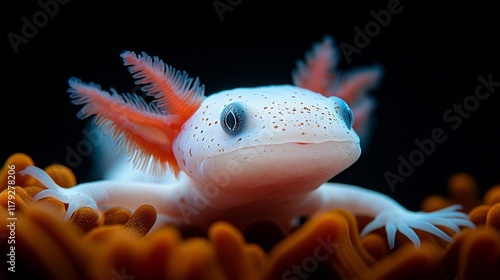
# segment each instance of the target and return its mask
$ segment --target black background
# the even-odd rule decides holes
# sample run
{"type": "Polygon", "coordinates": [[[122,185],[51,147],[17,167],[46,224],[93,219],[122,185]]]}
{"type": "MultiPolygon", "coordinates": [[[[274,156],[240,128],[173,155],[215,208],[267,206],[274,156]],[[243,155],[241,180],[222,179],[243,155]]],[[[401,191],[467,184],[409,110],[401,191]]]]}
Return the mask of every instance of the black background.
{"type": "MultiPolygon", "coordinates": [[[[37,1],[9,1],[3,4],[3,41],[1,123],[2,146],[0,161],[15,152],[26,152],[40,168],[55,162],[65,164],[68,147],[75,149],[82,138],[85,122],[75,117],[80,107],[71,104],[67,91],[67,78],[74,76],[101,84],[104,89],[115,88],[119,92],[134,91],[133,81],[119,55],[123,50],[144,51],[201,80],[208,94],[236,87],[291,83],[291,71],[314,42],[320,41],[325,34],[333,36],[337,43],[343,42],[354,45],[355,27],[363,28],[374,19],[370,12],[384,10],[391,1],[342,1],[320,4],[313,1],[301,1],[297,4],[275,1],[217,1],[233,5],[232,10],[224,12],[222,21],[211,1],[187,2],[147,1],[112,2],[71,0],[64,4],[21,45],[16,53],[8,36],[14,34],[22,36],[23,16],[33,23],[33,16],[43,10],[37,1]]],[[[500,81],[498,66],[498,28],[496,8],[477,0],[470,4],[437,4],[406,0],[401,2],[402,12],[392,15],[389,24],[381,29],[358,54],[353,54],[349,64],[343,56],[339,66],[340,71],[379,62],[385,69],[383,81],[373,93],[378,101],[376,116],[377,122],[372,140],[356,163],[333,180],[356,184],[388,194],[409,208],[416,209],[423,198],[431,193],[446,194],[446,179],[455,172],[464,171],[476,176],[483,191],[489,187],[500,182],[500,135],[500,87],[454,130],[443,118],[443,113],[473,94],[479,82],[476,77],[492,75],[493,80],[500,81]],[[435,128],[442,128],[448,137],[425,161],[392,192],[384,177],[386,170],[397,174],[399,154],[405,158],[417,148],[413,140],[429,138],[435,128]]],[[[73,168],[80,182],[90,179],[90,159],[84,155],[81,163],[73,168]]]]}

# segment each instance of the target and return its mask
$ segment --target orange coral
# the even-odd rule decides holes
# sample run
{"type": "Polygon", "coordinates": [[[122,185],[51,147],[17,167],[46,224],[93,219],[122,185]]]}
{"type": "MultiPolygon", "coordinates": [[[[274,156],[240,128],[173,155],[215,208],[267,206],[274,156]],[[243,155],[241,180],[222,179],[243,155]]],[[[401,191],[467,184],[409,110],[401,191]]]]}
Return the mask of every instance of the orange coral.
{"type": "Polygon", "coordinates": [[[498,203],[497,203],[490,208],[487,214],[486,221],[486,225],[494,228],[499,231],[500,231],[500,202],[498,203]]]}
{"type": "Polygon", "coordinates": [[[8,171],[11,169],[16,172],[24,169],[25,167],[34,165],[33,159],[27,155],[23,153],[14,153],[6,160],[1,170],[0,177],[0,190],[7,189],[8,183],[11,179],[15,179],[15,184],[22,186],[27,186],[26,181],[30,178],[24,178],[21,176],[16,176],[8,171]],[[10,176],[14,175],[14,178],[10,177],[9,179],[9,174],[10,176]]]}
{"type": "Polygon", "coordinates": [[[448,181],[448,190],[451,196],[454,200],[458,204],[462,205],[462,211],[469,212],[473,207],[479,203],[479,197],[478,184],[476,180],[470,174],[464,173],[456,173],[451,176],[448,181]]]}
{"type": "Polygon", "coordinates": [[[209,233],[209,238],[215,249],[218,262],[226,274],[229,279],[240,280],[261,279],[262,275],[262,265],[265,259],[265,252],[260,248],[251,244],[246,244],[242,234],[233,226],[225,222],[218,222],[211,227],[209,233]]]}
{"type": "MultiPolygon", "coordinates": [[[[264,221],[253,223],[242,231],[225,222],[216,222],[206,232],[166,225],[153,228],[157,215],[156,210],[146,203],[132,212],[123,208],[110,208],[105,211],[82,208],[76,211],[69,221],[64,221],[66,206],[55,198],[47,198],[36,201],[32,197],[45,188],[36,182],[17,176],[14,195],[10,198],[6,182],[9,165],[16,165],[16,171],[35,163],[25,154],[13,154],[5,163],[0,177],[4,179],[0,196],[0,235],[15,240],[14,257],[16,276],[51,279],[118,279],[122,278],[149,279],[322,279],[497,279],[500,275],[500,184],[491,188],[480,199],[477,182],[470,175],[463,173],[453,174],[448,182],[450,197],[430,196],[422,202],[422,211],[436,210],[457,202],[464,204],[477,229],[465,229],[454,236],[456,242],[448,243],[429,234],[417,231],[423,242],[418,250],[403,236],[397,236],[398,244],[394,250],[389,250],[384,230],[377,230],[360,239],[358,227],[368,222],[362,217],[356,217],[344,210],[336,210],[310,217],[301,225],[289,232],[270,222],[264,221]],[[15,212],[10,216],[8,201],[16,200],[15,212]],[[15,221],[15,227],[9,227],[11,221],[15,221]]],[[[69,188],[77,183],[71,169],[58,165],[51,165],[45,169],[58,184],[69,188]]],[[[3,256],[7,256],[7,262],[2,262],[0,276],[9,275],[11,245],[2,238],[0,248],[3,256]]]]}
{"type": "Polygon", "coordinates": [[[485,193],[484,200],[484,204],[491,205],[495,204],[500,202],[500,185],[496,185],[491,188],[485,193]]]}
{"type": "Polygon", "coordinates": [[[489,209],[490,211],[491,206],[489,205],[479,205],[471,210],[469,213],[470,220],[476,225],[482,225],[486,224],[487,216],[489,209]]]}

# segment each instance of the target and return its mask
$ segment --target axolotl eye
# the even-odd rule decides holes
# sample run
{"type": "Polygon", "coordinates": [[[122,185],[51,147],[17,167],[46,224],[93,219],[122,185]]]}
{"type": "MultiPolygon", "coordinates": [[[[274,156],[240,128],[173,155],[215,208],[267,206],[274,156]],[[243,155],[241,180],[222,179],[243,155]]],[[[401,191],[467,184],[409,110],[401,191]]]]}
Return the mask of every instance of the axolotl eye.
{"type": "Polygon", "coordinates": [[[242,105],[238,102],[234,102],[226,106],[221,112],[220,121],[222,128],[227,134],[231,135],[235,135],[240,133],[244,129],[246,120],[246,116],[245,111],[242,105]]]}
{"type": "Polygon", "coordinates": [[[344,121],[347,128],[351,129],[353,125],[354,121],[354,116],[352,111],[347,103],[343,100],[339,98],[334,96],[335,97],[331,97],[336,104],[335,108],[338,110],[339,115],[344,121]]]}

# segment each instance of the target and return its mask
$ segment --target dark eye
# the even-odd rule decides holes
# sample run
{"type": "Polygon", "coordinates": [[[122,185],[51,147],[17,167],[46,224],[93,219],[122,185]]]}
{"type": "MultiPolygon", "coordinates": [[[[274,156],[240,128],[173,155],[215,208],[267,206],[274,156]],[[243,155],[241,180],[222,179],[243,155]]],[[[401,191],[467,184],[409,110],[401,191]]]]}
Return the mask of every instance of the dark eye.
{"type": "Polygon", "coordinates": [[[243,107],[240,103],[231,103],[223,109],[220,117],[220,121],[222,128],[227,134],[231,135],[235,135],[239,133],[243,130],[246,120],[246,116],[243,107]]]}
{"type": "Polygon", "coordinates": [[[344,102],[345,105],[344,110],[344,120],[348,128],[352,128],[354,121],[354,116],[352,111],[348,105],[344,102]]]}
{"type": "Polygon", "coordinates": [[[339,98],[335,97],[329,97],[331,98],[335,101],[338,106],[339,111],[339,115],[343,120],[345,123],[346,127],[351,128],[354,122],[354,116],[351,109],[345,101],[339,98]]]}

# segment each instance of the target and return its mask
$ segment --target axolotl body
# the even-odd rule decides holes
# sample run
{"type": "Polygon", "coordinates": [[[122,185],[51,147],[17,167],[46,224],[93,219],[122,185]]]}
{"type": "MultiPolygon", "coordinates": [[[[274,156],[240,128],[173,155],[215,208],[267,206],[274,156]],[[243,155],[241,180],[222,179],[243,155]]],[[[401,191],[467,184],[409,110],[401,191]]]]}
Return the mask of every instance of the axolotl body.
{"type": "Polygon", "coordinates": [[[76,78],[69,79],[70,91],[73,103],[84,106],[78,115],[82,118],[94,116],[96,125],[108,132],[127,153],[132,164],[114,171],[114,175],[104,180],[82,183],[67,189],[57,186],[43,170],[32,166],[21,172],[35,177],[46,186],[35,198],[55,197],[68,204],[67,219],[80,207],[87,206],[94,208],[110,206],[121,206],[133,209],[145,203],[153,205],[166,222],[207,227],[216,221],[223,220],[242,228],[256,221],[267,220],[287,228],[298,218],[338,208],[374,218],[362,231],[361,236],[381,227],[386,228],[389,246],[394,247],[395,234],[398,230],[418,246],[421,242],[413,229],[426,231],[449,241],[454,240],[436,226],[446,226],[458,232],[461,226],[474,227],[465,213],[459,211],[460,206],[456,205],[430,213],[409,211],[388,196],[357,186],[328,181],[353,164],[361,156],[360,139],[353,126],[354,115],[349,105],[341,98],[319,91],[332,76],[327,73],[334,59],[330,39],[326,36],[322,46],[317,46],[295,77],[296,85],[277,85],[226,90],[205,97],[203,85],[155,57],[127,51],[122,53],[123,60],[144,91],[156,99],[150,105],[137,95],[109,93],[92,83],[84,83],[76,78]],[[149,174],[132,179],[130,166],[151,170],[149,174]],[[300,86],[317,79],[313,86],[300,86]]]}

